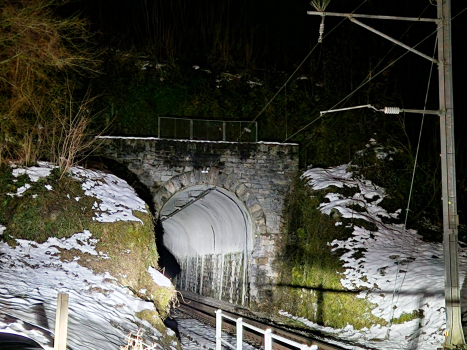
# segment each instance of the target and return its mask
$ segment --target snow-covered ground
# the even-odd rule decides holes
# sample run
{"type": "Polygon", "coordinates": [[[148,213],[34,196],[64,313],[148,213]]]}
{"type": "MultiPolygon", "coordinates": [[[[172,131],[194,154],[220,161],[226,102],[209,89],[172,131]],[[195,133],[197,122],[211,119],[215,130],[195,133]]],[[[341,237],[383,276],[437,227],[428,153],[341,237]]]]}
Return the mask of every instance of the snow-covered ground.
{"type": "MultiPolygon", "coordinates": [[[[384,189],[354,175],[346,164],[329,169],[311,168],[302,175],[313,189],[318,190],[333,186],[355,188],[355,193],[350,199],[330,190],[320,208],[323,213],[339,212],[343,218],[358,218],[375,223],[377,231],[370,231],[358,226],[353,226],[353,236],[346,240],[336,240],[330,243],[333,249],[343,249],[347,252],[340,258],[346,269],[341,279],[342,285],[350,290],[363,287],[370,288],[358,295],[376,305],[372,312],[376,316],[388,322],[387,326],[375,325],[369,329],[355,330],[350,325],[341,330],[323,327],[284,311],[280,313],[298,320],[311,327],[346,341],[345,347],[352,349],[368,348],[385,350],[404,349],[438,349],[444,340],[445,321],[444,302],[444,270],[441,244],[424,242],[414,230],[404,230],[402,225],[384,224],[382,217],[398,217],[402,212],[389,213],[379,205],[386,195],[384,189]],[[391,324],[391,319],[423,310],[423,317],[401,324],[391,324]],[[361,206],[362,210],[350,209],[355,205],[361,206]]],[[[26,335],[37,341],[47,349],[53,349],[51,333],[45,329],[53,330],[58,292],[67,292],[70,298],[69,343],[72,349],[117,349],[124,344],[126,333],[142,328],[148,341],[160,342],[167,335],[174,335],[169,329],[164,335],[147,322],[135,316],[136,312],[154,308],[153,304],[140,299],[118,284],[116,278],[108,274],[98,275],[74,261],[65,262],[60,260],[60,249],[73,249],[107,258],[95,250],[96,241],[89,231],[75,233],[70,239],[51,239],[41,244],[19,239],[15,249],[0,241],[0,331],[26,335]]],[[[96,197],[97,221],[131,220],[140,221],[131,211],[145,211],[144,203],[124,181],[112,175],[75,167],[71,173],[82,182],[86,195],[96,197]]],[[[27,173],[32,183],[50,174],[51,166],[44,163],[37,167],[13,169],[16,176],[27,173]]],[[[464,281],[467,270],[467,250],[460,249],[460,280],[464,281]]],[[[170,282],[155,269],[149,267],[149,272],[159,286],[169,286],[170,282]]],[[[21,196],[32,187],[25,184],[10,196],[21,196]]],[[[176,344],[164,343],[164,348],[174,348],[176,344]]],[[[6,228],[0,226],[0,236],[6,228]]]]}
{"type": "MultiPolygon", "coordinates": [[[[342,285],[351,291],[365,286],[370,290],[360,292],[359,296],[378,306],[371,311],[374,315],[387,321],[387,326],[376,325],[368,329],[356,330],[349,326],[343,329],[334,329],[321,326],[283,311],[281,314],[298,320],[311,327],[357,345],[348,347],[359,350],[360,346],[383,350],[406,349],[438,349],[444,341],[445,319],[443,252],[441,244],[424,242],[415,230],[404,230],[403,225],[383,224],[382,217],[392,218],[401,215],[401,209],[394,213],[389,213],[379,205],[385,196],[385,190],[359,177],[348,171],[349,164],[327,169],[311,168],[301,175],[315,191],[333,186],[340,188],[344,186],[355,189],[356,193],[350,198],[329,190],[326,201],[320,205],[320,210],[326,214],[338,211],[343,218],[358,218],[375,223],[377,231],[370,231],[358,226],[350,226],[353,230],[353,236],[346,240],[335,240],[330,243],[332,249],[345,249],[341,259],[346,270],[341,280],[342,285]],[[391,324],[391,319],[400,317],[404,313],[410,314],[418,310],[423,310],[423,316],[401,324],[391,324]],[[356,211],[350,208],[357,205],[364,209],[356,211]]],[[[467,269],[467,253],[465,249],[460,250],[460,280],[464,281],[467,269]]],[[[335,225],[343,225],[338,220],[335,225]]]]}
{"type": "MultiPolygon", "coordinates": [[[[169,329],[162,333],[146,321],[134,316],[137,311],[154,310],[154,304],[136,297],[130,290],[118,284],[116,278],[107,273],[98,275],[77,263],[77,259],[67,262],[60,259],[61,249],[76,249],[106,259],[105,255],[95,249],[97,239],[92,238],[90,231],[79,232],[67,239],[49,238],[45,243],[39,244],[28,240],[17,239],[17,246],[13,248],[0,241],[0,331],[25,335],[37,341],[46,349],[53,349],[52,335],[49,330],[54,330],[57,296],[58,292],[69,293],[69,312],[68,345],[73,349],[119,349],[125,342],[125,338],[129,331],[143,330],[146,342],[165,343],[156,347],[175,350],[177,342],[170,339],[175,333],[169,329]]],[[[146,211],[144,203],[127,183],[113,175],[81,168],[72,168],[72,175],[81,181],[86,195],[95,197],[100,203],[96,201],[95,208],[99,210],[95,220],[104,222],[121,221],[140,221],[131,211],[146,211]]],[[[20,168],[14,169],[14,175],[28,174],[31,182],[37,182],[40,177],[48,177],[53,166],[43,162],[39,166],[26,169],[20,168]]],[[[171,287],[171,282],[158,271],[150,267],[149,272],[157,285],[171,287]]],[[[10,196],[21,196],[32,187],[26,184],[10,196]]],[[[0,226],[0,235],[4,233],[5,227],[0,226]]],[[[47,189],[54,190],[51,186],[46,184],[47,189]]]]}

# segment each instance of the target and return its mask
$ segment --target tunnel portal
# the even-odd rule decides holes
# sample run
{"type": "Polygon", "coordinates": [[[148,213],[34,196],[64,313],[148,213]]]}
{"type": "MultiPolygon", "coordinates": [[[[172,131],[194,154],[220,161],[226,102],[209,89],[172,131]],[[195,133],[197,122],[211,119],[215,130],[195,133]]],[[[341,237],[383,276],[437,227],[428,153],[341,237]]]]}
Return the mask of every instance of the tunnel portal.
{"type": "Polygon", "coordinates": [[[184,189],[171,197],[160,211],[160,218],[164,232],[163,240],[164,244],[177,260],[181,268],[181,273],[176,276],[175,282],[180,289],[238,304],[244,305],[248,299],[248,278],[247,263],[252,246],[252,223],[250,215],[244,205],[234,194],[220,187],[209,185],[196,185],[184,189]]]}
{"type": "Polygon", "coordinates": [[[281,246],[280,235],[285,198],[289,192],[292,180],[298,174],[298,145],[261,142],[248,143],[196,141],[130,137],[101,137],[100,156],[116,161],[135,174],[141,183],[149,189],[155,213],[164,232],[163,243],[179,263],[181,271],[175,281],[179,289],[243,305],[260,305],[269,303],[278,275],[275,265],[278,250],[281,246]]]}

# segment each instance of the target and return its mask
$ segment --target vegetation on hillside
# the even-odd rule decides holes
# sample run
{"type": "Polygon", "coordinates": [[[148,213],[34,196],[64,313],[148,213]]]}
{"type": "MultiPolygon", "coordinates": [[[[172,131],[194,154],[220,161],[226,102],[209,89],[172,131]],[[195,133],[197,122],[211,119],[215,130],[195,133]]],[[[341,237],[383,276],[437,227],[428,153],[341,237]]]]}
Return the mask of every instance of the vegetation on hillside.
{"type": "Polygon", "coordinates": [[[97,274],[109,273],[116,278],[120,284],[127,287],[141,298],[153,301],[157,311],[145,310],[139,317],[147,320],[158,328],[163,327],[161,317],[165,318],[175,298],[175,291],[171,288],[158,287],[153,281],[148,271],[148,267],[158,268],[158,254],[155,241],[153,219],[151,213],[133,212],[141,221],[120,221],[108,223],[94,220],[97,199],[84,194],[81,182],[69,176],[63,176],[58,168],[54,169],[49,177],[40,179],[36,182],[31,182],[28,175],[13,176],[11,167],[3,165],[0,169],[0,223],[6,227],[1,238],[12,246],[16,246],[16,239],[25,239],[41,243],[46,241],[49,237],[68,238],[87,229],[97,240],[96,249],[101,255],[93,255],[76,250],[61,250],[60,255],[63,261],[75,261],[78,256],[78,264],[88,268],[97,274]],[[20,196],[16,195],[18,189],[27,185],[27,190],[20,196]]]}
{"type": "MultiPolygon", "coordinates": [[[[389,210],[407,207],[420,125],[419,116],[387,116],[363,109],[320,117],[319,111],[372,103],[376,107],[393,106],[422,108],[429,65],[410,62],[391,66],[403,52],[345,21],[301,64],[316,42],[318,23],[310,35],[310,26],[295,14],[311,9],[309,5],[279,1],[276,7],[261,2],[177,1],[125,1],[111,4],[103,0],[82,0],[66,4],[59,0],[32,0],[20,2],[3,0],[0,10],[0,164],[14,161],[30,165],[41,158],[61,165],[62,173],[53,180],[58,188],[79,192],[79,186],[64,175],[66,169],[93,148],[86,136],[106,129],[114,135],[156,136],[159,116],[187,117],[201,119],[258,121],[260,140],[299,142],[301,166],[327,166],[354,163],[357,172],[387,190],[388,195],[382,205],[389,210]],[[379,159],[373,146],[366,147],[371,137],[381,146],[395,151],[393,159],[379,159]],[[85,12],[80,18],[73,13],[82,7],[85,12]],[[97,56],[94,40],[100,43],[101,51],[97,56]],[[94,118],[95,110],[104,111],[94,118]],[[97,34],[92,39],[89,29],[97,34]],[[408,81],[405,76],[418,77],[408,81]]],[[[284,267],[278,299],[289,311],[326,325],[341,327],[347,323],[359,328],[378,322],[369,311],[372,305],[343,289],[336,272],[342,270],[338,255],[331,252],[328,241],[349,235],[345,228],[335,226],[333,218],[321,214],[316,208],[320,200],[319,193],[310,194],[305,186],[297,179],[285,213],[284,267]]],[[[40,184],[33,190],[42,191],[41,199],[8,197],[26,180],[20,177],[15,184],[5,167],[0,178],[0,222],[9,225],[7,234],[41,241],[50,236],[65,237],[86,227],[99,237],[103,249],[114,249],[107,239],[120,230],[122,223],[103,225],[90,221],[92,199],[84,199],[78,203],[68,199],[63,192],[50,193],[40,184]]],[[[440,200],[439,131],[437,119],[425,119],[408,224],[429,239],[439,241],[441,216],[440,200]]],[[[399,5],[370,2],[370,12],[390,13],[392,7],[411,13],[415,2],[399,1],[399,5]]],[[[130,244],[138,235],[149,236],[148,226],[128,225],[121,241],[130,244]]],[[[467,164],[461,156],[458,162],[458,193],[466,192],[467,164]]],[[[416,42],[421,31],[411,31],[408,39],[402,26],[389,28],[394,36],[416,42]]],[[[459,196],[460,222],[465,220],[467,197],[459,196]]],[[[438,109],[435,96],[431,91],[428,109],[438,109]]],[[[124,282],[135,286],[146,278],[135,273],[135,280],[124,282]]],[[[149,262],[156,257],[150,248],[142,253],[149,262]]],[[[459,143],[457,153],[463,154],[466,145],[459,143]]],[[[467,233],[461,231],[461,241],[467,233]]]]}
{"type": "Polygon", "coordinates": [[[77,89],[82,89],[83,77],[94,75],[99,63],[90,43],[90,35],[87,29],[87,22],[76,16],[60,17],[54,12],[66,1],[58,0],[43,0],[15,1],[5,0],[1,2],[0,13],[0,164],[13,160],[25,164],[32,164],[39,159],[46,159],[60,164],[61,168],[68,169],[78,156],[89,147],[89,141],[85,139],[92,112],[92,98],[87,94],[80,96],[75,93],[77,89]]]}
{"type": "Polygon", "coordinates": [[[343,287],[340,281],[343,269],[338,252],[332,252],[329,242],[333,239],[344,239],[351,236],[351,231],[343,226],[335,226],[335,218],[322,214],[317,208],[324,198],[325,193],[311,193],[308,186],[298,178],[294,184],[293,191],[289,196],[286,211],[282,256],[288,258],[282,260],[279,267],[281,274],[279,284],[277,288],[275,307],[307,319],[318,324],[335,328],[342,328],[349,324],[358,329],[371,326],[378,323],[384,325],[385,321],[372,316],[371,310],[375,307],[364,299],[358,298],[356,291],[350,291],[343,287]]]}
{"type": "MultiPolygon", "coordinates": [[[[280,274],[272,307],[269,311],[273,317],[282,309],[295,316],[301,317],[323,326],[341,329],[350,324],[355,329],[370,328],[375,325],[387,326],[389,322],[376,316],[371,312],[378,306],[369,302],[360,292],[368,290],[368,286],[350,289],[343,286],[341,280],[345,278],[341,255],[349,252],[345,249],[336,249],[331,242],[350,239],[353,235],[355,225],[361,227],[371,233],[380,230],[375,223],[358,218],[345,218],[334,208],[329,215],[323,214],[319,208],[321,203],[326,203],[327,193],[339,194],[344,198],[352,198],[359,190],[354,187],[341,187],[331,186],[322,190],[310,190],[310,186],[300,179],[296,179],[293,189],[288,198],[285,213],[281,255],[277,266],[280,274]]],[[[417,310],[410,313],[405,313],[391,320],[391,324],[401,324],[407,321],[423,317],[423,311],[417,310]]],[[[356,248],[351,257],[357,260],[365,256],[366,248],[356,248]]],[[[365,212],[359,205],[348,205],[349,209],[359,212],[365,212]]]]}
{"type": "MultiPolygon", "coordinates": [[[[301,147],[301,165],[331,166],[350,162],[372,137],[385,147],[395,147],[404,153],[394,171],[373,171],[370,166],[362,168],[366,176],[382,186],[388,185],[401,206],[407,199],[419,128],[419,117],[387,116],[364,109],[319,117],[319,110],[372,103],[377,107],[410,105],[422,107],[425,91],[417,80],[416,86],[404,76],[422,76],[429,71],[429,65],[398,64],[383,70],[386,65],[396,60],[402,52],[388,43],[347,22],[343,23],[302,63],[316,42],[318,31],[308,29],[315,23],[310,16],[300,15],[313,8],[307,4],[276,2],[274,6],[245,1],[224,3],[205,0],[189,3],[178,1],[168,4],[158,1],[121,2],[110,6],[104,1],[31,0],[23,2],[4,0],[1,7],[0,46],[0,163],[11,160],[31,164],[38,159],[54,161],[64,170],[93,150],[88,136],[106,129],[113,134],[151,136],[157,135],[159,115],[221,120],[256,120],[259,124],[259,135],[261,140],[299,142],[301,147]],[[243,19],[238,21],[226,20],[233,16],[243,19]],[[95,111],[104,111],[94,119],[95,111]],[[375,177],[385,178],[382,184],[375,177]],[[393,186],[402,180],[403,186],[393,186]]],[[[432,118],[425,121],[416,185],[418,189],[412,208],[412,227],[421,228],[420,219],[427,216],[435,225],[440,219],[439,205],[435,199],[440,197],[438,122],[432,118]]],[[[459,193],[465,191],[466,168],[461,158],[458,163],[459,193]]],[[[418,5],[401,1],[399,9],[409,13],[420,10],[418,5]]],[[[372,11],[392,11],[386,4],[368,3],[372,11]]],[[[467,204],[461,196],[459,204],[461,221],[467,204]]],[[[405,28],[389,28],[396,37],[404,34],[405,28]]],[[[430,98],[428,108],[437,109],[435,102],[437,98],[430,98]]],[[[414,38],[422,34],[418,29],[410,29],[414,38]]],[[[338,4],[344,8],[355,5],[347,2],[338,4]]]]}

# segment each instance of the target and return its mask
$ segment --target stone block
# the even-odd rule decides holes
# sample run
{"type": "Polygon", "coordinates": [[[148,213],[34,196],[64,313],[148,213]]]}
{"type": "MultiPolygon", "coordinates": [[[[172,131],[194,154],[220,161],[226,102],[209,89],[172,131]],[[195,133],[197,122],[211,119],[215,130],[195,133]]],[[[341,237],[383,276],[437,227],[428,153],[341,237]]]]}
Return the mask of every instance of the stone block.
{"type": "Polygon", "coordinates": [[[266,257],[259,257],[261,258],[256,258],[255,261],[257,265],[264,265],[268,264],[269,259],[266,257]]]}
{"type": "Polygon", "coordinates": [[[189,184],[189,178],[187,174],[186,173],[179,175],[179,180],[181,184],[183,187],[187,187],[189,184]]]}
{"type": "Polygon", "coordinates": [[[161,180],[162,182],[166,182],[170,180],[172,177],[171,175],[163,175],[162,177],[161,175],[161,180]]]}
{"type": "Polygon", "coordinates": [[[163,187],[172,195],[173,194],[177,191],[177,189],[174,185],[172,181],[169,181],[165,183],[163,187]]]}

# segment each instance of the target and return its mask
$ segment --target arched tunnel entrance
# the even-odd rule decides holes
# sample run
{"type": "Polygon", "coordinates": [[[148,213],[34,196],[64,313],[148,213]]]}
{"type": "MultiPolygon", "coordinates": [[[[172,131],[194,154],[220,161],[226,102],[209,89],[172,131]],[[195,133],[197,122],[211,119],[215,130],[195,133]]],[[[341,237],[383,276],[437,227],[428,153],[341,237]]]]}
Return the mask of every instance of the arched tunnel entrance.
{"type": "Polygon", "coordinates": [[[212,142],[132,137],[107,136],[101,138],[102,145],[97,156],[110,159],[124,169],[131,185],[136,184],[135,190],[150,206],[158,221],[159,232],[166,231],[166,235],[155,238],[161,258],[158,265],[167,269],[173,266],[181,268],[175,282],[180,289],[238,304],[264,306],[268,304],[278,279],[277,261],[281,242],[282,215],[285,198],[290,188],[291,182],[298,170],[298,144],[212,142]],[[172,261],[162,258],[164,247],[163,240],[170,249],[172,261]]]}
{"type": "Polygon", "coordinates": [[[213,185],[202,184],[186,187],[172,195],[163,206],[159,212],[159,218],[163,231],[163,244],[176,259],[180,267],[180,273],[173,279],[179,289],[243,305],[248,302],[249,297],[248,282],[248,263],[253,244],[253,229],[252,220],[247,209],[240,199],[233,193],[224,188],[213,185]]]}

